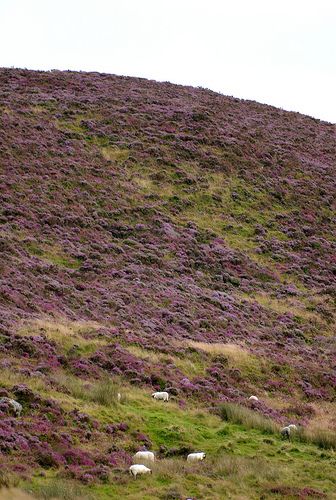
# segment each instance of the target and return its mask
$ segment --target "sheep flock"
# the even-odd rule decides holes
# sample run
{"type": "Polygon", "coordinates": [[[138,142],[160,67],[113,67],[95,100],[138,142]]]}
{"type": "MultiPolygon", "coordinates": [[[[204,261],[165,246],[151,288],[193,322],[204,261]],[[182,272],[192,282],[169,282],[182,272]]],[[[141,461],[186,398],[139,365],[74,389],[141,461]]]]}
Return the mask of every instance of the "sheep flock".
{"type": "MultiPolygon", "coordinates": [[[[129,467],[129,474],[136,479],[140,475],[152,474],[152,470],[144,464],[138,462],[154,463],[156,459],[154,451],[144,450],[139,450],[133,457],[134,464],[129,467]]],[[[0,404],[9,406],[16,417],[20,417],[23,409],[21,404],[14,400],[3,396],[0,400],[0,404]]],[[[189,463],[202,462],[206,457],[206,453],[202,451],[198,451],[187,454],[186,461],[189,463]]],[[[280,430],[280,434],[284,438],[290,439],[291,434],[299,430],[295,424],[289,424],[280,430]]],[[[155,400],[165,402],[169,402],[169,394],[166,390],[161,392],[153,392],[151,396],[155,400]]],[[[259,402],[259,398],[252,394],[248,399],[253,405],[259,402]]],[[[120,402],[122,398],[121,392],[117,392],[117,401],[120,402]]]]}
{"type": "MultiPolygon", "coordinates": [[[[143,461],[147,463],[151,462],[154,463],[156,459],[153,451],[143,450],[135,453],[132,460],[137,463],[130,466],[129,471],[130,475],[135,478],[139,475],[151,474],[152,470],[144,464],[138,462],[143,461]]],[[[207,457],[205,452],[198,451],[187,454],[186,461],[190,463],[201,462],[207,457]]],[[[298,427],[294,424],[290,424],[280,429],[280,433],[283,438],[290,439],[291,433],[297,431],[298,427]]],[[[169,402],[169,394],[166,390],[161,392],[153,392],[151,396],[153,399],[165,402],[169,402]]],[[[247,400],[254,404],[259,402],[259,398],[252,394],[247,400]]],[[[120,393],[118,393],[118,401],[120,401],[120,393]]]]}

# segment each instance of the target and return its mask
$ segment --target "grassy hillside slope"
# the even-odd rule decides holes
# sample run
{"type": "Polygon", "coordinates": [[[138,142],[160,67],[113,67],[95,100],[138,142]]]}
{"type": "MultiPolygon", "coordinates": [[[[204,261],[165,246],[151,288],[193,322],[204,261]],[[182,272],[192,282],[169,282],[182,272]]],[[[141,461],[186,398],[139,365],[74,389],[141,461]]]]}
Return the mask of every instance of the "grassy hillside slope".
{"type": "Polygon", "coordinates": [[[22,417],[14,417],[5,403],[0,406],[0,484],[20,487],[41,498],[118,498],[276,498],[335,497],[336,363],[335,324],[336,268],[335,236],[336,126],[260,104],[219,95],[208,90],[95,73],[52,72],[0,69],[0,396],[10,396],[24,404],[22,417]],[[142,447],[152,447],[160,457],[151,476],[133,481],[126,473],[133,453],[142,447]],[[186,465],[185,454],[198,448],[209,453],[205,464],[186,465]],[[279,428],[292,421],[302,428],[290,442],[280,439],[279,428]],[[168,389],[173,399],[165,406],[149,398],[152,390],[168,389]],[[260,397],[257,405],[247,402],[252,393],[260,397]]]}

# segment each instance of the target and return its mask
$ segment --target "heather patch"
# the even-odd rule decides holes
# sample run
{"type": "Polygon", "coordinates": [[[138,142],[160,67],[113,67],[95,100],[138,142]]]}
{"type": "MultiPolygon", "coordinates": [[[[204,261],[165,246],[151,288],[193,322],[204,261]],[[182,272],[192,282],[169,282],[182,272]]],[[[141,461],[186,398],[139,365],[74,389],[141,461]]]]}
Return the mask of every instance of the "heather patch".
{"type": "Polygon", "coordinates": [[[1,396],[19,399],[23,406],[22,416],[16,417],[3,406],[0,467],[36,486],[44,496],[82,496],[70,487],[82,484],[95,497],[158,498],[214,498],[292,494],[334,493],[333,416],[335,393],[335,345],[332,328],[335,321],[334,126],[298,114],[224,96],[209,91],[95,73],[41,72],[1,69],[0,210],[0,338],[1,396]],[[152,446],[162,460],[152,477],[133,482],[126,472],[133,453],[143,446],[152,446]],[[277,431],[265,433],[265,419],[276,427],[293,421],[303,429],[293,441],[282,441],[277,431]],[[191,469],[180,459],[186,451],[203,448],[210,460],[191,469]],[[172,397],[164,407],[150,398],[151,391],[167,389],[172,397]],[[207,412],[231,404],[225,421],[207,412]],[[252,393],[259,397],[258,405],[247,402],[252,393]]]}

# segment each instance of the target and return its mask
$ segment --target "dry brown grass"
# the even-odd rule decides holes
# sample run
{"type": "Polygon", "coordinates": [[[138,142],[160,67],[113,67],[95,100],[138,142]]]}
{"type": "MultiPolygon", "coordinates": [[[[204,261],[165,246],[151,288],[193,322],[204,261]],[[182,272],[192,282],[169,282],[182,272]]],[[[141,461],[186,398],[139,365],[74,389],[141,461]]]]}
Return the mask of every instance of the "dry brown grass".
{"type": "Polygon", "coordinates": [[[19,489],[15,488],[11,488],[7,489],[8,488],[2,488],[0,491],[0,500],[30,500],[36,498],[27,493],[26,493],[19,489]]]}
{"type": "Polygon", "coordinates": [[[268,367],[268,362],[265,358],[258,357],[249,351],[247,347],[239,344],[227,343],[211,343],[192,341],[188,341],[186,345],[207,353],[212,358],[219,356],[226,357],[229,368],[237,368],[246,376],[251,383],[263,381],[269,372],[268,367]]]}
{"type": "Polygon", "coordinates": [[[149,358],[152,362],[156,363],[159,362],[166,357],[164,354],[153,352],[155,351],[149,351],[145,349],[138,346],[132,345],[130,346],[126,346],[126,349],[135,356],[142,359],[149,360],[149,358]]]}
{"type": "Polygon", "coordinates": [[[104,158],[109,161],[123,162],[124,161],[129,157],[129,152],[127,149],[123,149],[115,147],[103,147],[102,149],[101,147],[101,152],[104,158]]]}
{"type": "MultiPolygon", "coordinates": [[[[240,457],[229,455],[224,455],[217,458],[214,465],[215,474],[219,477],[225,477],[236,476],[240,478],[243,478],[247,476],[255,476],[267,481],[271,480],[273,481],[281,477],[282,471],[276,466],[270,463],[266,458],[260,457],[246,458],[248,457],[240,457]]],[[[213,466],[210,462],[209,467],[213,466]]]]}
{"type": "Polygon", "coordinates": [[[307,429],[313,433],[317,431],[323,430],[327,430],[332,432],[336,431],[336,403],[320,402],[317,404],[312,402],[311,405],[315,410],[315,414],[309,421],[307,429]]]}
{"type": "Polygon", "coordinates": [[[174,364],[178,368],[187,376],[195,376],[204,375],[206,367],[203,363],[198,363],[194,360],[186,358],[188,357],[181,358],[174,356],[152,351],[148,351],[144,349],[137,346],[126,346],[127,350],[136,356],[136,357],[150,361],[152,363],[160,363],[164,362],[168,360],[174,364]]]}
{"type": "Polygon", "coordinates": [[[137,177],[132,178],[133,182],[143,190],[146,192],[152,192],[153,190],[153,182],[150,178],[137,177]]]}
{"type": "Polygon", "coordinates": [[[196,470],[195,465],[199,469],[199,464],[191,464],[186,461],[186,459],[174,458],[175,459],[164,459],[156,462],[150,466],[154,473],[166,478],[177,476],[175,475],[180,475],[184,476],[185,475],[192,470],[194,471],[196,470]]]}
{"type": "Polygon", "coordinates": [[[275,312],[279,314],[283,314],[290,313],[303,318],[307,320],[317,321],[321,322],[321,317],[317,314],[306,309],[306,305],[302,302],[297,299],[293,298],[279,299],[273,298],[268,295],[260,293],[252,296],[245,294],[241,297],[245,300],[252,302],[256,302],[267,309],[270,309],[275,312]]]}
{"type": "Polygon", "coordinates": [[[207,353],[213,357],[219,355],[225,356],[228,360],[229,364],[235,367],[241,368],[248,367],[259,367],[263,362],[260,360],[250,352],[249,352],[247,348],[237,344],[227,343],[209,343],[193,341],[189,341],[188,344],[189,346],[194,348],[199,349],[207,353]]]}
{"type": "Polygon", "coordinates": [[[47,384],[43,378],[35,377],[28,377],[23,373],[22,373],[13,366],[12,368],[1,368],[1,386],[5,387],[10,389],[13,385],[20,384],[24,384],[29,386],[33,390],[39,392],[45,392],[47,389],[47,384]]]}
{"type": "Polygon", "coordinates": [[[224,355],[233,361],[240,362],[248,360],[251,355],[248,350],[241,346],[240,345],[227,343],[228,344],[220,343],[209,343],[193,341],[189,341],[188,344],[189,346],[205,351],[211,355],[215,355],[222,354],[224,355]]]}
{"type": "Polygon", "coordinates": [[[273,409],[280,410],[284,409],[288,406],[288,402],[284,399],[282,399],[276,395],[272,395],[272,397],[268,396],[265,390],[265,392],[262,396],[262,400],[266,405],[267,406],[273,409]]]}
{"type": "Polygon", "coordinates": [[[86,339],[82,336],[98,329],[102,326],[99,323],[91,321],[71,321],[64,318],[42,318],[31,320],[22,324],[17,333],[24,335],[44,335],[49,339],[54,341],[63,349],[68,350],[75,345],[85,348],[85,347],[94,349],[96,345],[104,345],[108,342],[102,339],[86,339]]]}
{"type": "Polygon", "coordinates": [[[334,432],[327,429],[305,430],[299,430],[294,436],[294,438],[302,442],[307,443],[313,444],[317,446],[322,449],[329,450],[333,450],[333,453],[336,449],[336,436],[334,432]]]}

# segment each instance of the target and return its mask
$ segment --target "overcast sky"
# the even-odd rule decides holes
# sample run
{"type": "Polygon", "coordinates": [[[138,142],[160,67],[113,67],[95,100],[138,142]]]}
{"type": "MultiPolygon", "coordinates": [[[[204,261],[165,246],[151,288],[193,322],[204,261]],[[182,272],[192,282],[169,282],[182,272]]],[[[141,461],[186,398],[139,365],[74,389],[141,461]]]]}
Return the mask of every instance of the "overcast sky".
{"type": "Polygon", "coordinates": [[[225,94],[275,105],[284,109],[297,111],[336,123],[336,0],[81,0],[0,0],[0,66],[36,69],[66,69],[105,72],[122,75],[139,76],[157,80],[206,87],[225,94]]]}

